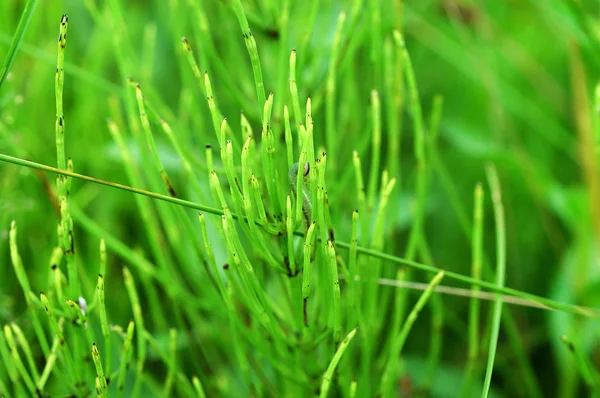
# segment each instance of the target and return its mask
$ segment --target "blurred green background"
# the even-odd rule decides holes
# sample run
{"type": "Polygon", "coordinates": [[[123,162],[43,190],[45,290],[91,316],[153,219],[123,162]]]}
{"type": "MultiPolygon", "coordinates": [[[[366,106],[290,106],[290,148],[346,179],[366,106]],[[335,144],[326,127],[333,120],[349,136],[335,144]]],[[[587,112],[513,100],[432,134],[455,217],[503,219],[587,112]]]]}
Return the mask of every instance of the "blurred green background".
{"type": "MultiPolygon", "coordinates": [[[[426,202],[425,235],[436,266],[469,275],[471,256],[470,236],[474,185],[485,181],[484,164],[494,162],[500,174],[507,226],[507,286],[567,303],[598,307],[600,202],[597,160],[599,137],[597,91],[600,61],[600,5],[594,1],[548,0],[514,0],[481,2],[464,0],[290,2],[289,22],[285,31],[280,30],[282,1],[242,1],[257,43],[267,92],[275,92],[274,130],[283,130],[282,105],[288,102],[288,57],[294,47],[298,53],[298,84],[301,98],[312,97],[316,147],[326,147],[325,91],[338,12],[359,6],[355,24],[346,23],[338,65],[335,133],[340,137],[328,178],[337,237],[348,242],[351,210],[356,207],[355,189],[351,163],[353,149],[360,152],[366,179],[370,156],[370,92],[378,89],[382,105],[383,168],[393,165],[398,182],[390,200],[385,252],[402,256],[412,219],[416,179],[412,118],[406,106],[407,91],[385,62],[393,46],[392,31],[401,30],[412,58],[425,116],[429,116],[435,95],[442,96],[444,103],[435,159],[431,159],[431,181],[426,202]],[[400,159],[387,158],[390,115],[395,111],[401,123],[400,159]],[[379,30],[372,29],[374,8],[380,8],[379,30]]],[[[124,127],[128,124],[125,103],[128,76],[140,83],[146,97],[180,135],[201,174],[205,176],[205,143],[218,147],[208,109],[181,51],[180,38],[186,36],[194,49],[201,69],[209,72],[220,109],[231,125],[238,125],[242,109],[256,131],[261,127],[251,66],[230,1],[77,1],[39,2],[7,80],[0,89],[0,152],[50,165],[56,165],[54,81],[58,25],[62,13],[70,15],[65,74],[66,151],[78,173],[127,184],[121,156],[108,131],[107,117],[124,127]],[[121,20],[113,18],[116,3],[122,11],[121,20]]],[[[571,354],[559,340],[563,334],[577,340],[587,358],[598,359],[598,322],[557,312],[506,306],[513,316],[518,344],[501,332],[492,389],[500,396],[581,396],[586,394],[571,354]]],[[[19,248],[34,290],[41,290],[47,281],[48,260],[55,244],[57,217],[44,185],[55,183],[55,177],[5,163],[0,165],[0,322],[25,322],[25,304],[9,259],[8,232],[11,219],[19,226],[19,248]]],[[[100,225],[136,251],[148,252],[143,225],[129,193],[74,180],[70,200],[100,225]]],[[[446,315],[439,378],[429,396],[457,396],[466,359],[467,299],[459,297],[444,297],[446,315]]],[[[76,220],[76,246],[85,281],[93,288],[97,272],[98,238],[81,229],[76,220]]],[[[212,197],[198,198],[187,189],[181,162],[163,137],[155,132],[161,156],[182,197],[205,204],[212,197]]],[[[417,369],[429,350],[429,310],[424,311],[404,350],[417,369]]],[[[0,4],[0,54],[7,52],[25,2],[8,0],[0,4]]],[[[108,288],[111,323],[125,325],[132,315],[128,306],[119,306],[126,292],[116,276],[108,288]]],[[[495,255],[493,212],[487,194],[485,218],[486,259],[493,267],[495,255]]],[[[120,275],[121,259],[111,255],[107,274],[120,275]]],[[[132,138],[127,138],[135,159],[144,156],[132,138]]],[[[483,302],[484,320],[489,305],[483,302]]]]}

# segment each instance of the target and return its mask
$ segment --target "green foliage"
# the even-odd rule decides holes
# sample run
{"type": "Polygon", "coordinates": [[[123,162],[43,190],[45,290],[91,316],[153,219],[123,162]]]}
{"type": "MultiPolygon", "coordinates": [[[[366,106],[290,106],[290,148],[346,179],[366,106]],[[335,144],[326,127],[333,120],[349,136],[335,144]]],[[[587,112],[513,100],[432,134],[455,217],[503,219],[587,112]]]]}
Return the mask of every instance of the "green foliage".
{"type": "Polygon", "coordinates": [[[5,54],[0,76],[0,258],[0,396],[294,396],[576,396],[598,393],[597,348],[600,269],[600,146],[600,69],[597,3],[565,1],[475,2],[471,0],[298,2],[288,1],[45,1],[0,1],[0,47],[5,54]]]}

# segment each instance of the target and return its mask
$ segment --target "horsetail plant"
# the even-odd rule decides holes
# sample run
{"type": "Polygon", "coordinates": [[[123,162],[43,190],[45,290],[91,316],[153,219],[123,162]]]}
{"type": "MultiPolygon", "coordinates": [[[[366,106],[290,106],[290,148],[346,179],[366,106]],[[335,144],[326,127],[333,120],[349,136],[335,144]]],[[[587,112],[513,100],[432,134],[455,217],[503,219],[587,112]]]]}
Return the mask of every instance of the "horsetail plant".
{"type": "MultiPolygon", "coordinates": [[[[493,151],[495,164],[487,168],[489,189],[476,184],[472,220],[455,179],[443,148],[464,145],[455,119],[442,117],[457,104],[418,91],[424,78],[417,59],[407,47],[422,34],[404,26],[409,21],[420,21],[421,10],[415,5],[355,0],[347,7],[314,1],[303,12],[292,2],[152,2],[160,22],[115,0],[102,3],[87,0],[73,8],[71,51],[66,55],[68,16],[60,19],[54,88],[56,167],[24,159],[45,156],[47,151],[34,146],[49,137],[30,139],[28,131],[48,131],[18,113],[17,86],[41,104],[52,101],[44,92],[43,73],[21,73],[29,64],[8,71],[18,48],[41,66],[52,65],[40,49],[20,43],[36,2],[28,2],[0,77],[0,139],[20,157],[0,154],[0,161],[37,171],[47,197],[33,199],[40,225],[29,225],[16,206],[1,207],[10,213],[6,253],[13,267],[7,278],[13,285],[0,292],[0,396],[238,396],[403,396],[415,391],[431,395],[462,385],[462,396],[514,393],[514,388],[493,383],[497,374],[507,375],[514,356],[530,396],[542,396],[528,355],[533,344],[520,336],[519,324],[504,302],[543,309],[586,322],[600,317],[596,309],[507,287],[510,255],[507,225],[514,203],[499,197],[508,160],[493,151]],[[471,256],[470,277],[453,254],[440,249],[448,220],[439,209],[455,214],[471,256]],[[497,266],[493,271],[486,260],[484,213],[494,211],[497,266]],[[448,357],[464,351],[464,374],[456,376],[448,357]],[[469,297],[468,313],[440,294],[469,297]],[[41,212],[45,205],[56,212],[58,224],[41,212]],[[57,174],[56,188],[46,183],[45,173],[57,174]],[[479,300],[494,300],[488,316],[479,300]],[[406,136],[414,142],[409,151],[401,145],[406,136]],[[449,331],[465,338],[457,343],[448,337],[449,331]],[[82,14],[94,22],[90,28],[81,23],[82,14]],[[111,176],[108,181],[89,176],[97,173],[111,176]],[[487,346],[487,363],[483,365],[481,349],[487,346]],[[486,188],[491,194],[491,204],[484,202],[486,188]]],[[[574,356],[580,378],[591,393],[597,392],[599,379],[585,341],[574,337],[561,339],[574,356]]],[[[556,208],[565,200],[541,176],[536,201],[551,197],[556,208]]],[[[21,173],[9,173],[0,181],[23,198],[35,189],[13,190],[13,182],[28,187],[21,173]]],[[[440,39],[441,24],[421,24],[427,35],[440,39]]],[[[12,15],[13,0],[0,6],[0,15],[12,15]]],[[[40,17],[31,35],[46,33],[40,17]]],[[[39,5],[57,16],[57,4],[39,5]]],[[[482,91],[494,93],[492,75],[482,91]]],[[[523,155],[511,167],[530,160],[523,155]]],[[[459,255],[466,250],[453,242],[459,255]]]]}

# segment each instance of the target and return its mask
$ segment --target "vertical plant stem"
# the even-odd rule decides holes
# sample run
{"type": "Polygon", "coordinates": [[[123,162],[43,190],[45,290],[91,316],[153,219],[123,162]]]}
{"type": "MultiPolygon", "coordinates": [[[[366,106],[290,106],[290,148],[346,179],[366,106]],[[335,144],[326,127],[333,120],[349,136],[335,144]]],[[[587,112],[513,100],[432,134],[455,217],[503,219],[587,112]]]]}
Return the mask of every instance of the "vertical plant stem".
{"type": "Polygon", "coordinates": [[[132,319],[128,325],[125,340],[121,352],[121,364],[118,375],[117,386],[117,396],[120,397],[122,396],[124,389],[125,378],[131,361],[132,353],[133,335],[134,333],[135,323],[132,319]]]}
{"type": "Polygon", "coordinates": [[[395,339],[390,351],[389,358],[384,369],[384,370],[379,391],[384,396],[390,396],[392,389],[394,383],[398,360],[409,333],[420,312],[423,308],[436,287],[440,283],[444,276],[444,271],[440,271],[431,281],[426,290],[422,293],[417,302],[409,314],[399,334],[395,339]]]}
{"type": "MultiPolygon", "coordinates": [[[[53,370],[57,359],[57,353],[59,346],[59,340],[57,335],[53,341],[53,343],[44,368],[40,377],[36,383],[36,387],[38,391],[43,391],[48,378],[53,370]]],[[[63,328],[64,321],[62,318],[59,322],[59,328],[63,328]]]]}
{"type": "Polygon", "coordinates": [[[303,265],[302,288],[302,295],[303,301],[302,305],[303,311],[304,326],[309,328],[308,305],[308,299],[312,291],[311,282],[311,274],[312,268],[311,259],[314,243],[313,236],[316,225],[314,221],[310,226],[307,231],[303,248],[303,265]]]}
{"type": "Polygon", "coordinates": [[[336,347],[339,343],[341,338],[341,322],[342,316],[341,312],[340,299],[341,294],[338,277],[338,270],[335,251],[332,241],[328,240],[327,247],[328,260],[330,271],[330,276],[332,281],[333,297],[332,309],[333,313],[333,340],[336,347]]]}
{"type": "MultiPolygon", "coordinates": [[[[68,25],[68,16],[63,13],[60,23],[60,31],[58,41],[58,55],[55,82],[56,112],[56,144],[58,169],[66,169],[65,144],[65,129],[64,122],[63,99],[64,75],[64,59],[66,44],[66,37],[68,25]]],[[[59,184],[58,188],[59,192],[59,196],[65,196],[65,191],[63,177],[59,177],[59,184]]]]}
{"type": "Polygon", "coordinates": [[[370,213],[374,205],[375,195],[379,179],[381,148],[381,109],[379,95],[376,90],[372,90],[371,95],[372,129],[373,133],[372,134],[371,160],[367,199],[367,209],[370,213]]]}
{"type": "Polygon", "coordinates": [[[294,161],[293,141],[292,136],[289,112],[286,104],[284,107],[284,119],[285,133],[285,137],[287,156],[287,164],[288,168],[291,168],[294,161]]]}
{"type": "Polygon", "coordinates": [[[104,340],[104,349],[107,354],[106,357],[106,374],[110,375],[111,367],[111,354],[110,334],[106,310],[105,300],[104,277],[106,270],[106,247],[105,240],[101,238],[100,245],[100,263],[97,286],[97,293],[99,300],[99,308],[101,329],[104,340]]]}
{"type": "MultiPolygon", "coordinates": [[[[494,209],[494,216],[496,228],[496,286],[500,288],[504,287],[506,268],[506,233],[502,200],[499,180],[496,169],[493,165],[486,166],[486,173],[491,192],[492,202],[494,209]]],[[[487,397],[489,393],[500,327],[502,312],[502,297],[499,293],[495,299],[492,313],[490,339],[488,350],[488,358],[484,383],[482,394],[482,398],[487,397]]]]}
{"type": "Polygon", "coordinates": [[[273,132],[270,125],[273,102],[273,94],[271,93],[264,105],[263,114],[261,152],[262,150],[262,157],[263,171],[266,182],[267,189],[273,210],[275,216],[282,215],[281,210],[280,199],[278,193],[278,188],[276,170],[274,164],[273,153],[275,150],[274,145],[273,132]]]}
{"type": "Polygon", "coordinates": [[[252,66],[256,88],[257,98],[259,108],[262,107],[266,100],[265,97],[265,91],[262,73],[256,42],[254,37],[251,31],[242,5],[241,0],[233,0],[233,7],[240,25],[244,39],[250,58],[252,66]]]}
{"type": "Polygon", "coordinates": [[[93,343],[91,351],[92,355],[92,359],[94,363],[96,369],[97,379],[97,384],[100,388],[100,394],[104,395],[107,394],[107,381],[103,370],[99,351],[95,343],[93,343]]]}
{"type": "MultiPolygon", "coordinates": [[[[291,51],[289,65],[290,63],[290,79],[289,79],[291,99],[292,99],[292,106],[296,128],[300,137],[303,138],[306,127],[302,119],[300,107],[299,97],[296,76],[296,51],[295,49],[291,51]]],[[[302,140],[299,140],[300,146],[301,147],[302,140]]]]}
{"type": "MultiPolygon", "coordinates": [[[[65,176],[57,176],[57,192],[61,216],[59,231],[59,242],[64,253],[67,265],[67,270],[69,282],[69,297],[73,299],[80,295],[79,279],[78,279],[74,256],[74,241],[72,220],[69,211],[67,199],[69,194],[69,179],[65,176]]],[[[65,152],[65,122],[63,106],[64,70],[64,60],[66,44],[68,24],[68,16],[63,13],[60,23],[60,31],[58,41],[58,47],[57,66],[55,80],[56,120],[55,126],[56,136],[57,163],[59,169],[63,170],[67,169],[67,162],[65,152]]],[[[72,164],[69,158],[69,165],[72,170],[72,164]]]]}
{"type": "Polygon", "coordinates": [[[171,328],[169,332],[169,350],[168,367],[169,367],[166,380],[164,384],[163,396],[167,397],[170,396],[174,380],[177,370],[177,366],[176,362],[177,358],[177,331],[175,328],[171,328]]]}
{"type": "Polygon", "coordinates": [[[290,276],[296,275],[296,266],[294,245],[294,241],[293,230],[294,222],[291,198],[288,194],[286,201],[286,221],[287,243],[287,259],[289,266],[290,272],[290,276]]]}
{"type": "Polygon", "coordinates": [[[146,357],[146,340],[144,336],[145,329],[143,315],[137,292],[133,278],[127,267],[123,267],[123,276],[125,285],[129,298],[133,312],[134,321],[136,325],[137,349],[136,376],[132,396],[137,397],[139,393],[144,374],[144,368],[146,357]]]}
{"type": "Polygon", "coordinates": [[[414,152],[417,163],[417,181],[414,219],[411,229],[405,257],[409,259],[413,259],[420,239],[422,234],[422,227],[426,197],[427,185],[427,166],[425,156],[425,131],[421,107],[416,80],[410,57],[405,45],[404,39],[399,31],[394,31],[394,38],[396,43],[400,49],[403,60],[406,81],[408,86],[410,107],[413,120],[414,137],[414,152]]]}
{"type": "Polygon", "coordinates": [[[363,221],[361,225],[361,235],[365,240],[368,239],[368,224],[365,219],[367,218],[365,192],[362,171],[360,158],[358,152],[354,150],[353,155],[353,162],[355,177],[357,192],[358,211],[365,216],[361,217],[363,221]]]}
{"type": "Polygon", "coordinates": [[[398,185],[401,185],[401,161],[400,157],[401,149],[402,125],[402,112],[404,87],[403,70],[403,58],[392,41],[388,39],[385,43],[384,52],[385,61],[384,64],[384,94],[387,100],[383,103],[386,109],[387,120],[387,168],[391,176],[398,178],[398,185]]]}
{"type": "MultiPolygon", "coordinates": [[[[465,397],[468,396],[473,386],[473,375],[477,359],[479,353],[480,341],[479,323],[480,319],[480,300],[473,296],[470,300],[469,307],[468,346],[468,356],[467,363],[461,396],[465,397]]],[[[472,257],[471,274],[474,279],[481,279],[481,269],[483,250],[483,215],[484,192],[481,184],[479,183],[475,186],[474,197],[474,205],[472,243],[472,257]]],[[[480,287],[476,285],[472,285],[471,290],[476,294],[480,291],[480,287]]]]}
{"type": "Polygon", "coordinates": [[[360,317],[361,307],[362,285],[363,281],[357,281],[361,277],[357,259],[358,234],[359,214],[358,210],[354,210],[352,214],[351,245],[349,250],[348,265],[350,278],[348,282],[348,293],[349,307],[351,310],[348,315],[348,325],[355,324],[360,317]]]}

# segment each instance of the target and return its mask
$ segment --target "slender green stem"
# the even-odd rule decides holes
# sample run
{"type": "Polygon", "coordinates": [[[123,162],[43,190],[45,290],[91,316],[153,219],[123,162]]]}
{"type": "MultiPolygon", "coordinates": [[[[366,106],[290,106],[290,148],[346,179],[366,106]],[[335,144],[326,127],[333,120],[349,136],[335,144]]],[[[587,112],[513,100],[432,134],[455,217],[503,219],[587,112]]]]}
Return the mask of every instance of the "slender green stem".
{"type": "Polygon", "coordinates": [[[400,184],[401,170],[400,161],[402,129],[402,108],[404,101],[403,57],[399,53],[397,46],[394,46],[392,40],[388,39],[385,43],[384,50],[384,94],[387,99],[384,103],[385,109],[387,129],[387,136],[386,149],[387,155],[386,166],[391,176],[396,177],[400,184]]]}
{"type": "Polygon", "coordinates": [[[296,51],[295,49],[291,51],[289,65],[290,63],[290,78],[289,80],[291,97],[292,101],[292,107],[296,126],[299,136],[302,138],[304,135],[306,127],[303,122],[301,114],[298,90],[296,76],[296,51]]]}
{"type": "Polygon", "coordinates": [[[145,331],[143,314],[139,300],[133,277],[126,266],[123,270],[123,277],[133,312],[134,319],[136,324],[137,348],[136,376],[132,396],[138,396],[143,378],[144,367],[146,358],[146,340],[144,337],[144,331],[145,331]]]}
{"type": "Polygon", "coordinates": [[[316,225],[314,221],[308,228],[303,248],[303,267],[302,288],[302,292],[303,304],[302,302],[304,324],[307,328],[309,326],[308,313],[308,299],[311,293],[312,289],[311,285],[312,281],[311,274],[312,269],[311,258],[313,251],[313,247],[314,243],[313,236],[316,225]]]}
{"type": "Polygon", "coordinates": [[[9,236],[10,254],[13,267],[19,283],[24,294],[26,304],[30,312],[32,324],[38,341],[47,359],[50,351],[48,341],[43,329],[36,309],[32,300],[28,294],[32,292],[29,281],[18,250],[17,241],[17,231],[16,222],[12,220],[9,236]]]}
{"type": "Polygon", "coordinates": [[[96,369],[97,377],[97,384],[100,388],[99,394],[103,395],[107,394],[107,388],[108,390],[107,381],[103,370],[99,351],[95,343],[93,343],[91,351],[92,355],[92,359],[94,363],[96,369]]]}
{"type": "Polygon", "coordinates": [[[250,58],[252,66],[256,88],[257,97],[259,108],[265,103],[265,92],[261,66],[255,39],[250,29],[242,4],[240,0],[234,0],[233,5],[236,15],[238,19],[250,58]]]}
{"type": "Polygon", "coordinates": [[[61,352],[63,353],[65,362],[69,371],[71,377],[75,384],[75,386],[80,388],[84,386],[79,376],[78,368],[76,364],[68,344],[66,343],[62,327],[54,314],[54,312],[46,295],[42,292],[40,295],[40,300],[48,316],[51,332],[59,341],[61,348],[61,352]]]}
{"type": "Polygon", "coordinates": [[[332,282],[333,298],[332,308],[333,314],[333,340],[335,345],[337,346],[341,338],[341,320],[342,318],[340,300],[341,293],[339,284],[335,249],[332,241],[328,241],[327,246],[327,250],[331,282],[332,282]]]}
{"type": "Polygon", "coordinates": [[[177,197],[177,195],[161,159],[160,158],[152,132],[149,119],[146,110],[143,94],[139,82],[132,85],[134,85],[141,123],[145,134],[147,144],[150,150],[154,164],[170,196],[177,197]]]}
{"type": "MultiPolygon", "coordinates": [[[[80,295],[80,288],[74,256],[74,244],[73,225],[68,206],[68,198],[70,187],[70,177],[60,174],[57,178],[57,191],[61,217],[58,232],[58,239],[64,253],[67,265],[67,271],[69,282],[69,296],[74,299],[80,295]]],[[[55,132],[58,169],[66,169],[72,172],[73,166],[71,160],[67,163],[65,151],[65,120],[63,106],[64,68],[64,60],[66,44],[68,24],[68,16],[63,13],[60,23],[60,31],[58,41],[58,51],[55,84],[56,116],[55,132]]]]}
{"type": "Polygon", "coordinates": [[[428,172],[425,151],[425,143],[426,137],[421,105],[418,93],[418,89],[411,59],[405,45],[404,39],[399,31],[394,31],[394,38],[401,51],[406,81],[409,93],[409,101],[413,122],[414,136],[414,152],[417,163],[416,201],[414,216],[406,252],[406,258],[413,260],[418,244],[419,239],[421,239],[427,188],[428,172]]]}
{"type": "Polygon", "coordinates": [[[294,244],[294,238],[293,231],[294,221],[292,207],[292,203],[289,194],[286,199],[286,221],[287,243],[287,260],[289,267],[290,271],[290,275],[296,275],[296,266],[294,244]]]}
{"type": "Polygon", "coordinates": [[[19,353],[17,347],[11,327],[8,325],[4,325],[4,332],[7,343],[11,353],[11,362],[13,366],[15,366],[18,372],[25,383],[27,389],[31,395],[35,394],[35,386],[32,379],[30,374],[27,371],[22,361],[19,353]]]}
{"type": "Polygon", "coordinates": [[[358,328],[354,328],[346,337],[339,346],[330,363],[323,377],[319,396],[322,398],[327,397],[330,386],[334,373],[335,369],[343,355],[344,354],[357,331],[358,328]]]}
{"type": "MultiPolygon", "coordinates": [[[[355,175],[358,203],[358,211],[362,214],[367,214],[366,209],[366,199],[362,171],[360,158],[358,152],[354,150],[353,155],[353,163],[355,175]]],[[[361,233],[365,240],[369,234],[367,233],[368,225],[366,222],[365,217],[363,217],[363,222],[361,225],[361,233]]]]}
{"type": "Polygon", "coordinates": [[[275,150],[275,142],[271,125],[271,118],[273,102],[273,94],[271,93],[264,104],[263,113],[261,153],[262,151],[262,163],[264,176],[271,204],[273,208],[274,215],[277,216],[281,214],[281,210],[280,199],[278,193],[277,175],[274,163],[273,153],[275,150]]]}
{"type": "MultiPolygon", "coordinates": [[[[106,270],[106,247],[105,240],[101,238],[100,245],[100,263],[97,286],[97,293],[99,300],[99,310],[101,327],[105,345],[104,348],[107,353],[111,353],[110,334],[107,316],[106,312],[105,297],[104,281],[106,270]]],[[[111,355],[106,355],[106,373],[110,375],[111,367],[111,355]]]]}
{"type": "MultiPolygon", "coordinates": [[[[36,384],[36,390],[43,391],[46,383],[51,373],[54,369],[54,366],[58,357],[57,352],[60,345],[60,341],[57,335],[53,341],[53,343],[45,365],[41,375],[36,384]]],[[[64,318],[59,321],[59,328],[62,328],[64,323],[64,318]]]]}
{"type": "MultiPolygon", "coordinates": [[[[68,171],[61,170],[45,165],[6,155],[0,153],[0,161],[3,161],[49,172],[60,174],[138,194],[185,207],[217,215],[224,215],[223,210],[168,196],[159,194],[149,191],[107,181],[68,171]]],[[[531,300],[557,310],[592,318],[600,318],[600,312],[575,305],[562,303],[554,300],[506,287],[501,287],[496,284],[483,281],[451,271],[445,271],[445,277],[468,284],[474,284],[493,292],[519,297],[531,300]]],[[[422,271],[435,274],[442,270],[438,267],[432,266],[413,261],[359,246],[357,249],[357,253],[367,256],[410,267],[422,271]]],[[[349,243],[337,240],[336,247],[347,249],[351,247],[349,243]]],[[[230,213],[232,219],[240,220],[240,216],[230,213]]],[[[299,232],[294,232],[298,237],[306,234],[299,232]]]]}
{"type": "Polygon", "coordinates": [[[122,347],[121,356],[121,364],[118,375],[117,385],[118,397],[122,396],[124,389],[125,378],[131,361],[132,353],[132,344],[135,324],[133,320],[131,320],[128,325],[125,339],[124,343],[122,347]]]}
{"type": "Polygon", "coordinates": [[[170,396],[171,391],[176,373],[177,373],[177,331],[175,328],[171,328],[169,332],[169,357],[167,363],[169,368],[163,391],[163,396],[170,396]]]}
{"type": "Polygon", "coordinates": [[[380,388],[380,393],[384,396],[390,396],[395,376],[397,365],[397,361],[410,331],[420,312],[423,308],[437,285],[440,283],[444,276],[444,271],[440,271],[431,281],[428,288],[422,293],[417,302],[409,314],[399,334],[394,341],[390,353],[389,358],[385,367],[382,378],[380,388]]]}
{"type": "Polygon", "coordinates": [[[1,88],[9,72],[21,43],[23,37],[34,13],[38,0],[28,0],[21,14],[20,20],[13,38],[1,69],[0,70],[0,88],[1,88]]]}
{"type": "MultiPolygon", "coordinates": [[[[57,160],[59,169],[66,169],[65,146],[65,129],[63,105],[64,70],[64,59],[66,44],[68,21],[68,16],[63,13],[60,23],[60,31],[58,41],[58,56],[55,83],[56,109],[56,138],[57,160]]],[[[61,193],[64,197],[64,182],[59,177],[59,196],[61,193]]]]}
{"type": "Polygon", "coordinates": [[[374,205],[375,196],[379,179],[380,162],[381,152],[381,106],[378,92],[374,89],[371,93],[372,130],[371,163],[369,169],[370,169],[368,185],[367,200],[367,209],[370,213],[374,205]]]}
{"type": "Polygon", "coordinates": [[[294,162],[292,133],[291,131],[290,118],[288,108],[286,104],[284,107],[284,119],[285,133],[285,137],[287,156],[287,165],[291,168],[294,162]]]}
{"type": "Polygon", "coordinates": [[[15,323],[11,322],[10,326],[20,347],[24,353],[29,369],[33,379],[38,380],[40,376],[36,366],[30,344],[27,340],[20,327],[15,323]]]}
{"type": "MultiPolygon", "coordinates": [[[[472,284],[471,289],[474,295],[470,300],[469,305],[468,354],[467,365],[463,385],[462,396],[467,397],[472,389],[474,371],[479,352],[480,343],[479,330],[480,308],[480,300],[474,296],[480,291],[480,287],[472,284]]],[[[474,195],[474,224],[472,239],[473,243],[472,250],[472,259],[471,274],[474,279],[481,279],[481,267],[483,248],[483,210],[484,194],[482,186],[478,183],[475,188],[474,195]]]]}
{"type": "Polygon", "coordinates": [[[358,291],[360,287],[357,281],[357,277],[360,277],[360,273],[358,268],[357,255],[358,239],[357,235],[358,231],[359,215],[358,211],[354,210],[352,214],[351,244],[348,257],[349,255],[348,265],[350,278],[349,283],[349,306],[351,309],[350,315],[348,317],[348,323],[352,324],[358,319],[360,310],[360,301],[358,298],[358,291]]]}
{"type": "MultiPolygon", "coordinates": [[[[496,274],[496,285],[500,288],[504,287],[506,268],[506,233],[504,217],[504,210],[502,202],[499,178],[494,166],[490,165],[486,167],[486,173],[490,187],[496,227],[496,261],[497,265],[496,274]]],[[[498,294],[494,303],[492,317],[491,329],[486,372],[482,393],[482,397],[487,397],[489,393],[500,327],[502,312],[502,296],[498,294]]]]}

